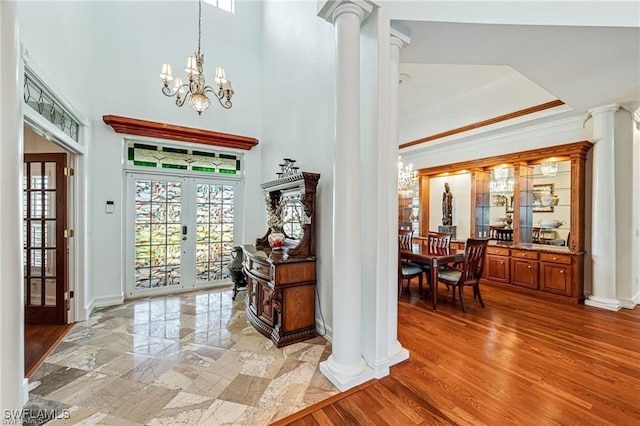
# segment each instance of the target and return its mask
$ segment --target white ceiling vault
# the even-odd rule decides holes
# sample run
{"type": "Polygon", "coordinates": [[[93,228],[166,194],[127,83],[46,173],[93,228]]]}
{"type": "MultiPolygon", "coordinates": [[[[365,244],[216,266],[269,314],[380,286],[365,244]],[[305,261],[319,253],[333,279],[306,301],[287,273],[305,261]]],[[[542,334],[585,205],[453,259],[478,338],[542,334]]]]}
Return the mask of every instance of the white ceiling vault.
{"type": "MultiPolygon", "coordinates": [[[[402,20],[393,22],[393,26],[409,32],[412,42],[401,50],[400,73],[410,75],[401,77],[399,106],[400,124],[400,144],[462,127],[558,99],[566,104],[561,106],[514,120],[512,124],[521,123],[525,120],[551,120],[566,116],[586,113],[588,109],[616,102],[636,109],[640,104],[640,27],[553,26],[451,23],[402,20]]],[[[509,126],[508,121],[498,126],[509,126]]]]}

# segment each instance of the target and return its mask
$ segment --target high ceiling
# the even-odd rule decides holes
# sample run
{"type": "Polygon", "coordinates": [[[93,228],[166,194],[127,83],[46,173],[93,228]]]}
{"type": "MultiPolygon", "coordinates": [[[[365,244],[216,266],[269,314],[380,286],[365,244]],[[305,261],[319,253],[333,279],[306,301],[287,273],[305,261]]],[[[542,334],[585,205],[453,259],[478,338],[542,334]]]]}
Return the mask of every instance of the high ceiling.
{"type": "MultiPolygon", "coordinates": [[[[393,25],[407,28],[412,42],[401,50],[401,79],[399,107],[400,111],[401,143],[436,134],[558,99],[567,104],[545,112],[546,119],[585,113],[588,109],[616,102],[630,108],[640,107],[640,28],[473,24],[408,21],[396,21],[393,25]],[[403,125],[414,130],[403,133],[403,125]]],[[[539,120],[540,114],[530,116],[539,120]]]]}

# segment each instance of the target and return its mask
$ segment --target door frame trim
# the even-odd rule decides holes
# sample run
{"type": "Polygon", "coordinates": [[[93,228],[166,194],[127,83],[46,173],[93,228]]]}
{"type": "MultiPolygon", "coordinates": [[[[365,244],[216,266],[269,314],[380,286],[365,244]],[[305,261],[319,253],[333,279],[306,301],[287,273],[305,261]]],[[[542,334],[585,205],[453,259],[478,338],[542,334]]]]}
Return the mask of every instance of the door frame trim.
{"type": "Polygon", "coordinates": [[[50,91],[64,108],[69,111],[80,125],[78,132],[78,142],[74,141],[67,135],[29,107],[23,104],[22,108],[23,116],[23,123],[66,150],[68,154],[67,167],[73,167],[75,172],[67,191],[67,226],[75,231],[75,236],[68,241],[68,291],[75,291],[68,314],[68,323],[87,320],[93,309],[93,301],[86,300],[89,293],[87,273],[90,269],[88,252],[88,231],[87,154],[86,149],[87,141],[91,140],[91,127],[86,117],[77,110],[69,100],[62,95],[63,91],[54,85],[51,80],[23,46],[21,46],[22,73],[20,77],[20,88],[24,83],[24,72],[28,72],[38,78],[39,82],[50,91]]]}
{"type": "MultiPolygon", "coordinates": [[[[235,193],[234,216],[237,225],[243,216],[243,209],[244,205],[242,196],[238,197],[237,194],[244,194],[244,181],[241,175],[208,174],[182,170],[149,168],[129,166],[123,168],[123,203],[124,209],[122,229],[124,233],[122,253],[123,257],[122,280],[122,294],[124,299],[132,299],[157,295],[176,294],[182,292],[196,291],[202,289],[223,287],[233,284],[231,280],[222,280],[213,284],[203,284],[186,287],[168,288],[164,291],[150,291],[142,290],[138,293],[134,292],[129,282],[129,273],[133,268],[133,258],[132,247],[134,240],[129,224],[133,222],[133,211],[128,204],[133,201],[128,184],[129,175],[135,178],[135,175],[148,175],[162,177],[171,177],[182,180],[186,183],[187,179],[202,178],[224,182],[235,185],[234,195],[235,193]]],[[[234,241],[238,241],[241,237],[240,226],[234,226],[234,241]]]]}

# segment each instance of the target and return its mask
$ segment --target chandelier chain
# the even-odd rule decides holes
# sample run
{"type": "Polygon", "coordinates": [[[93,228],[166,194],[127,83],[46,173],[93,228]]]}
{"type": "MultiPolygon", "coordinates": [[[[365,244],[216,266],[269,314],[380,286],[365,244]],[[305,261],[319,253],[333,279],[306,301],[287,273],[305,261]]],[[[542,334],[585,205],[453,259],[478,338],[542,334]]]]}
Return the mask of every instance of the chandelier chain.
{"type": "Polygon", "coordinates": [[[200,55],[201,37],[201,14],[202,4],[202,0],[199,0],[199,7],[198,26],[198,51],[197,49],[198,55],[200,55]]]}

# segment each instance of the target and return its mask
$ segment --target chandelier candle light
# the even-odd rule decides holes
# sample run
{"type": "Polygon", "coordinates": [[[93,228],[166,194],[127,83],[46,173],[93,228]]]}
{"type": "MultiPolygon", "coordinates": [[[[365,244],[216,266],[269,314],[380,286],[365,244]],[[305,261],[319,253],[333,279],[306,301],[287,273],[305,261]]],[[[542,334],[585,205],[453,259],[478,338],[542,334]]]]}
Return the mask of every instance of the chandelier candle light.
{"type": "Polygon", "coordinates": [[[198,46],[197,51],[194,55],[187,58],[187,64],[185,70],[188,75],[189,82],[183,84],[181,77],[173,78],[171,71],[171,66],[167,63],[162,63],[162,70],[159,75],[163,82],[162,93],[169,97],[176,96],[176,106],[181,107],[189,97],[192,108],[200,115],[210,106],[210,99],[206,94],[210,92],[214,94],[223,108],[228,109],[232,107],[231,99],[234,93],[231,83],[226,77],[224,68],[220,66],[216,68],[215,79],[218,89],[216,94],[213,87],[206,85],[203,73],[203,64],[204,60],[203,55],[200,50],[201,34],[201,22],[202,0],[199,0],[198,29],[198,46]],[[173,88],[169,87],[174,80],[173,88]]]}

